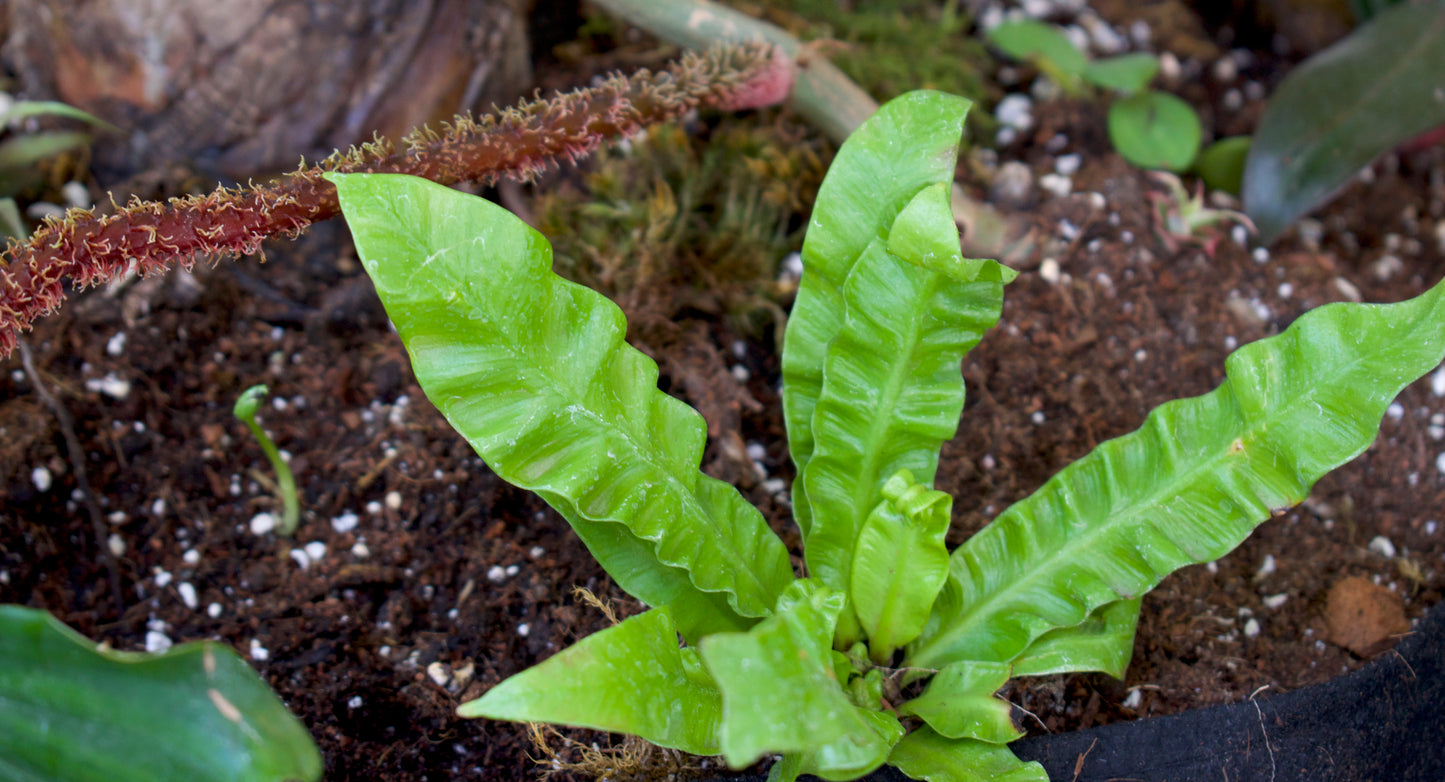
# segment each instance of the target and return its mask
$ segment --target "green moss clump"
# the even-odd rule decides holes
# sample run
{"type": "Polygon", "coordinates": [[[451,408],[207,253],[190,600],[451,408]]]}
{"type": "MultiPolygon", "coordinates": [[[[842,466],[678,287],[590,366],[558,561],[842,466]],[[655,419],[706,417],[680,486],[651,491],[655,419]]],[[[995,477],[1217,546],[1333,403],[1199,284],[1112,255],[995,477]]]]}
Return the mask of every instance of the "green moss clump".
{"type": "Polygon", "coordinates": [[[784,255],[800,248],[805,222],[825,170],[824,142],[782,124],[758,126],[757,121],[724,117],[716,128],[691,135],[678,125],[661,125],[623,145],[600,152],[580,182],[568,182],[539,196],[535,204],[536,224],[553,244],[556,272],[595,288],[617,300],[632,320],[676,319],[690,310],[727,316],[742,333],[757,333],[764,324],[782,317],[777,300],[791,291],[780,289],[777,267],[784,255]]]}
{"type": "MultiPolygon", "coordinates": [[[[989,105],[1000,96],[992,95],[987,77],[992,61],[981,40],[969,34],[972,22],[954,0],[874,0],[846,5],[835,0],[765,0],[760,4],[732,2],[734,6],[783,26],[803,41],[817,41],[822,53],[880,103],[913,89],[935,89],[965,96],[982,105],[989,105]]],[[[970,114],[972,131],[989,130],[973,118],[991,122],[982,111],[970,114]]]]}

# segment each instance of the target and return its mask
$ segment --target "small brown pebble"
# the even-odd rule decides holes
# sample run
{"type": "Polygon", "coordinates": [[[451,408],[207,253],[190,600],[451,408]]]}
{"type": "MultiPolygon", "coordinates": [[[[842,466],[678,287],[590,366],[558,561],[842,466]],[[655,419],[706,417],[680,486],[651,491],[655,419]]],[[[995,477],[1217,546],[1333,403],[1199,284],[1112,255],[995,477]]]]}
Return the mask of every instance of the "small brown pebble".
{"type": "Polygon", "coordinates": [[[1399,635],[1411,629],[1400,598],[1389,590],[1361,577],[1350,577],[1336,582],[1331,588],[1326,599],[1325,618],[1329,640],[1361,656],[1368,657],[1388,649],[1399,635]]]}

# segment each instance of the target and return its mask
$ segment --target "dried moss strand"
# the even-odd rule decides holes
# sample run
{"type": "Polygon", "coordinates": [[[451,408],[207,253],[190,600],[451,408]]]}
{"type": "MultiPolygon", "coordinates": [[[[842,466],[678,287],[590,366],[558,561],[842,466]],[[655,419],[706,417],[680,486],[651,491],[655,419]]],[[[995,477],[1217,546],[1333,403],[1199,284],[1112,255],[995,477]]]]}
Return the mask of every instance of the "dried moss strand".
{"type": "Polygon", "coordinates": [[[426,127],[409,135],[401,152],[382,139],[336,154],[316,166],[305,166],[273,183],[242,189],[220,188],[206,195],[171,199],[165,203],[134,200],[103,217],[81,209],[44,222],[26,243],[12,242],[0,257],[0,356],[8,356],[36,318],[57,310],[65,298],[65,278],[81,288],[111,280],[133,265],[142,276],[164,270],[176,263],[188,269],[198,257],[232,258],[256,252],[264,238],[298,235],[313,223],[341,213],[334,188],[320,177],[326,171],[411,174],[449,185],[466,180],[493,183],[503,177],[526,180],[564,159],[575,162],[608,139],[677,117],[702,105],[736,109],[741,97],[757,92],[757,82],[777,79],[778,61],[770,47],[759,44],[719,47],[704,54],[688,54],[664,71],[610,76],[599,85],[523,104],[477,120],[463,114],[435,131],[426,127]]]}

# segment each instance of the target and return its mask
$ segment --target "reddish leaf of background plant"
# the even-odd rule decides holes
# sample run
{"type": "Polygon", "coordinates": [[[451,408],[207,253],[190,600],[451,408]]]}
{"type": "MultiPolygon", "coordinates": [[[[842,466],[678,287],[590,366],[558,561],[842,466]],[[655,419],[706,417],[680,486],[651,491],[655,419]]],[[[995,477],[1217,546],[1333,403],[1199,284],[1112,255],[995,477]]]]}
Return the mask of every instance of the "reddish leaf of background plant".
{"type": "Polygon", "coordinates": [[[1439,78],[1445,71],[1445,0],[1401,4],[1384,12],[1343,40],[1307,60],[1289,74],[1273,95],[1262,117],[1246,165],[1243,187],[1244,209],[1259,227],[1262,239],[1268,243],[1296,219],[1327,200],[1358,171],[1383,152],[1445,122],[1445,91],[1439,78]]]}

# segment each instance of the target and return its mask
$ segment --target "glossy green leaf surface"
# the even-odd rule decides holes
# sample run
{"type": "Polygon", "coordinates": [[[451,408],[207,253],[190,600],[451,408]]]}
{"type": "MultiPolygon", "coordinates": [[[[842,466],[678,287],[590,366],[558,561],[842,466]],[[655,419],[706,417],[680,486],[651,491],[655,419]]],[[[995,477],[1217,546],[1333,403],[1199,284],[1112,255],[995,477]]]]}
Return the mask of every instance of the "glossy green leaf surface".
{"type": "Polygon", "coordinates": [[[904,736],[905,729],[895,716],[886,712],[855,707],[854,712],[867,726],[870,732],[859,734],[850,734],[832,743],[801,755],[800,770],[828,781],[853,780],[870,773],[886,762],[894,745],[904,736]]]}
{"type": "Polygon", "coordinates": [[[1115,149],[1132,164],[1146,169],[1165,169],[1178,172],[1189,169],[1199,151],[1203,132],[1199,118],[1190,105],[1174,95],[1150,90],[1116,101],[1110,105],[1107,118],[1108,134],[1115,149]]]}
{"type": "Polygon", "coordinates": [[[843,289],[844,320],[823,355],[823,384],[812,412],[813,455],[801,473],[812,520],[805,554],[810,573],[836,589],[850,590],[855,545],[867,515],[882,501],[883,482],[901,470],[908,470],[917,482],[931,486],[941,445],[955,434],[965,398],[960,361],[979,341],[985,330],[997,322],[1001,308],[1003,282],[1014,273],[992,261],[967,261],[962,259],[948,201],[948,184],[941,182],[921,190],[890,227],[887,243],[875,240],[852,267],[843,289]]]}
{"type": "Polygon", "coordinates": [[[722,753],[733,768],[745,767],[767,753],[807,753],[845,741],[866,745],[876,734],[844,692],[834,673],[831,646],[835,622],[844,602],[844,596],[812,579],[794,582],[780,599],[777,611],[745,633],[717,633],[701,640],[701,657],[722,693],[722,721],[719,734],[722,753]]]}
{"type": "Polygon", "coordinates": [[[911,778],[928,782],[1049,782],[1048,776],[1041,764],[1034,762],[1023,763],[1006,746],[967,739],[949,739],[925,726],[910,733],[894,747],[889,762],[911,778]]]}
{"type": "Polygon", "coordinates": [[[1159,71],[1159,61],[1155,55],[1146,53],[1132,53],[1089,62],[1082,72],[1083,79],[1099,87],[1117,91],[1127,95],[1136,93],[1146,88],[1159,71]]]}
{"type": "Polygon", "coordinates": [[[1260,120],[1246,164],[1243,188],[1243,205],[1268,243],[1292,222],[1323,202],[1378,155],[1445,122],[1445,101],[1441,97],[1440,74],[1445,73],[1445,1],[1404,2],[1383,12],[1335,44],[1290,70],[1270,99],[1260,120]]]}
{"type": "Polygon", "coordinates": [[[409,351],[419,383],[436,406],[500,477],[539,494],[568,519],[591,551],[623,588],[650,605],[669,606],[680,631],[693,641],[710,632],[741,629],[769,613],[780,591],[794,578],[786,551],[758,512],[733,487],[699,473],[706,426],[697,412],[657,389],[657,365],[624,342],[625,324],[621,311],[603,296],[552,274],[550,247],[542,236],[499,206],[418,178],[395,175],[331,175],[364,266],[409,351]]]}
{"type": "Polygon", "coordinates": [[[1042,65],[1048,65],[1063,74],[1074,76],[1082,75],[1088,62],[1086,57],[1057,26],[1029,19],[1003,22],[987,33],[988,42],[1013,59],[1038,62],[1042,65]]]}
{"type": "Polygon", "coordinates": [[[1140,430],[1103,444],[1050,479],[1035,494],[1012,506],[952,554],[949,577],[923,635],[908,648],[908,665],[937,668],[955,661],[1011,661],[1048,630],[1076,625],[1105,603],[1141,596],[1174,569],[1223,557],[1267,517],[1302,501],[1317,478],[1358,455],[1373,441],[1385,408],[1403,386],[1438,366],[1445,351],[1445,290],[1444,283],[1411,300],[1391,305],[1331,304],[1305,314],[1283,334],[1242,347],[1226,360],[1226,382],[1208,395],[1168,402],[1152,411],[1140,430]]]}
{"type": "Polygon", "coordinates": [[[102,651],[44,611],[0,605],[0,778],[9,782],[67,781],[74,782],[154,782],[158,780],[257,782],[321,779],[321,758],[307,731],[255,672],[230,647],[210,642],[187,643],[157,655],[102,651]]]}
{"type": "Polygon", "coordinates": [[[892,658],[892,651],[914,639],[922,630],[934,601],[947,576],[949,556],[944,539],[949,526],[952,496],[916,483],[906,469],[892,476],[882,487],[883,499],[863,523],[855,547],[850,596],[859,620],[868,637],[875,662],[885,663],[892,658]]]}
{"type": "MultiPolygon", "coordinates": [[[[784,414],[791,456],[801,475],[814,450],[813,413],[823,386],[824,360],[828,346],[844,324],[843,290],[850,272],[865,252],[880,253],[879,243],[902,210],[928,185],[951,181],[965,117],[971,101],[931,90],[910,92],[884,105],[842,145],[821,186],[802,249],[804,271],[787,326],[782,361],[784,414]]],[[[793,481],[794,514],[805,539],[811,531],[811,510],[802,480],[793,481]]]]}
{"type": "Polygon", "coordinates": [[[679,648],[675,627],[666,609],[658,608],[628,619],[615,626],[589,636],[544,661],[504,681],[479,698],[459,706],[460,716],[563,724],[638,735],[656,744],[702,755],[718,754],[717,734],[721,712],[721,696],[701,664],[696,648],[679,648]]]}
{"type": "MultiPolygon", "coordinates": [[[[886,248],[896,258],[947,278],[954,283],[981,281],[1008,283],[1017,277],[1017,272],[993,260],[964,258],[960,251],[960,241],[951,204],[951,182],[940,182],[922,189],[900,213],[888,230],[886,248]]],[[[851,304],[845,295],[845,306],[851,304]]]]}
{"type": "Polygon", "coordinates": [[[1009,743],[1025,734],[1014,723],[1011,716],[1013,706],[993,695],[1010,677],[1009,663],[959,662],[945,667],[933,677],[921,695],[900,705],[898,713],[920,717],[942,736],[952,739],[968,738],[996,744],[1009,743]]]}
{"type": "Polygon", "coordinates": [[[1130,600],[1118,600],[1098,608],[1080,625],[1048,631],[1035,640],[1020,657],[1013,662],[1013,676],[1037,676],[1065,673],[1101,671],[1123,681],[1132,656],[1135,634],[1143,597],[1130,600]]]}

